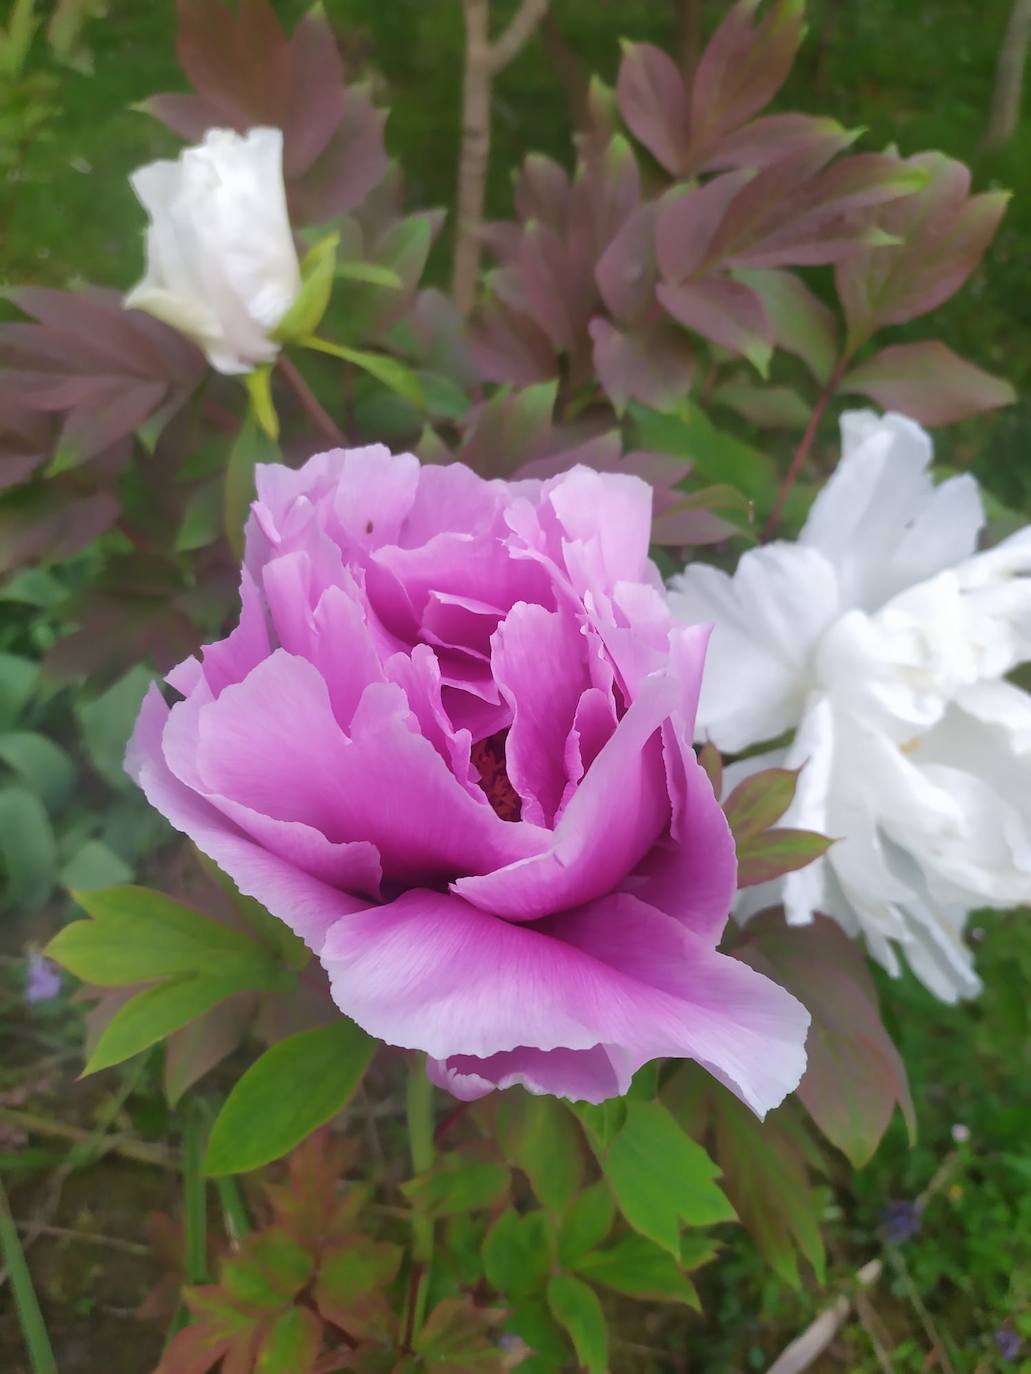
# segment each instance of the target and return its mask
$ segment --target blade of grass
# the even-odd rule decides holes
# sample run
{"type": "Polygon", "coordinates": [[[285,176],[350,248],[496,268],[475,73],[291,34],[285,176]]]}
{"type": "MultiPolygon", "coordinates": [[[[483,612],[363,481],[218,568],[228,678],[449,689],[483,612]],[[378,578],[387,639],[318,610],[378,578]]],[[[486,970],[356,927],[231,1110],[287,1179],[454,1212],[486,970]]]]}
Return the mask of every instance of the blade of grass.
{"type": "Polygon", "coordinates": [[[57,1366],[35,1290],[13,1218],[10,1212],[5,1191],[0,1181],[0,1246],[13,1290],[16,1308],[33,1374],[58,1374],[57,1366]]]}
{"type": "MultiPolygon", "coordinates": [[[[201,1167],[208,1128],[208,1117],[196,1099],[184,1114],[182,1165],[183,1199],[185,1236],[184,1275],[185,1285],[190,1286],[203,1283],[207,1276],[207,1205],[206,1180],[201,1167]]],[[[168,1331],[168,1341],[189,1322],[190,1316],[184,1301],[180,1300],[168,1331]]]]}

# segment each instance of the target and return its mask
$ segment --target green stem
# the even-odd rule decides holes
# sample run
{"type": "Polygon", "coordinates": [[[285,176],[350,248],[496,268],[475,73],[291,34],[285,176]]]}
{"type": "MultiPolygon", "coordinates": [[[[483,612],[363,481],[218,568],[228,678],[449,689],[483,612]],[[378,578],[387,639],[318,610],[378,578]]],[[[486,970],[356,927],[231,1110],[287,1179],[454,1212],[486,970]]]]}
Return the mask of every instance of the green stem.
{"type": "MultiPolygon", "coordinates": [[[[409,1145],[414,1175],[424,1173],[432,1166],[434,1155],[434,1129],[433,1088],[427,1075],[425,1059],[420,1055],[412,1058],[407,1085],[406,1102],[409,1145]]],[[[408,1316],[406,1345],[410,1345],[411,1339],[419,1330],[425,1316],[430,1268],[432,1261],[434,1242],[433,1221],[416,1205],[411,1215],[413,1272],[418,1275],[411,1297],[408,1316]]]]}
{"type": "Polygon", "coordinates": [[[0,1249],[10,1277],[19,1321],[24,1338],[33,1374],[58,1374],[57,1366],[35,1290],[14,1221],[11,1215],[3,1187],[0,1181],[0,1249]]]}

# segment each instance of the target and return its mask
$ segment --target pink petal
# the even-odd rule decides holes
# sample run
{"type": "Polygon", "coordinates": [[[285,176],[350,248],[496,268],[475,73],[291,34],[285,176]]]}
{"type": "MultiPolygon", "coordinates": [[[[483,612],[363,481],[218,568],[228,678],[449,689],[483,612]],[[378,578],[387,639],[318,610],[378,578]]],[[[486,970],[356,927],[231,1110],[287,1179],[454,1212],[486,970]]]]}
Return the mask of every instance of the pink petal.
{"type": "MultiPolygon", "coordinates": [[[[329,932],[321,953],[337,1004],[372,1035],[445,1061],[460,1055],[487,1061],[500,1053],[523,1050],[587,1051],[614,1046],[619,1058],[619,1083],[643,1063],[657,1057],[694,1057],[762,1115],[797,1085],[805,1064],[803,1045],[809,1016],[795,998],[736,960],[717,954],[675,921],[629,895],[616,895],[536,925],[514,924],[493,917],[452,895],[410,890],[392,904],[345,917],[329,932]]],[[[491,1068],[479,1065],[475,1075],[490,1080],[491,1068]]]]}
{"type": "Polygon", "coordinates": [[[146,696],[126,755],[126,768],[152,804],[174,828],[185,834],[224,870],[245,895],[254,897],[287,924],[317,953],[327,930],[341,915],[364,909],[367,904],[296,868],[241,834],[237,827],[173,775],[163,757],[161,739],[169,711],[155,685],[146,696]]]}

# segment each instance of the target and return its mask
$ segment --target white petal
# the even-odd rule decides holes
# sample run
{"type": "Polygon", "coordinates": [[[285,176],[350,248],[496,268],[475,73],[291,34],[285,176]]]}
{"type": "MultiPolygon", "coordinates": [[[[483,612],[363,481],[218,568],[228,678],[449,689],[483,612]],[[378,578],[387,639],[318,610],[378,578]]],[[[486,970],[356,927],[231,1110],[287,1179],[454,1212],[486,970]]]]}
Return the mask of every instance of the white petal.
{"type": "Polygon", "coordinates": [[[814,646],[838,610],[835,575],[830,563],[818,552],[787,543],[775,543],[744,554],[733,578],[707,565],[693,564],[671,582],[670,604],[675,617],[689,623],[713,622],[715,627],[709,647],[697,722],[697,738],[711,737],[722,750],[735,751],[779,735],[799,722],[812,680],[811,662],[814,646]]]}
{"type": "Polygon", "coordinates": [[[928,471],[933,456],[930,438],[916,423],[896,414],[879,418],[871,412],[851,412],[842,418],[843,457],[834,473],[816,499],[798,541],[823,552],[834,564],[840,581],[843,605],[874,611],[897,592],[972,554],[983,518],[976,482],[967,477],[954,478],[935,490],[928,471]]]}

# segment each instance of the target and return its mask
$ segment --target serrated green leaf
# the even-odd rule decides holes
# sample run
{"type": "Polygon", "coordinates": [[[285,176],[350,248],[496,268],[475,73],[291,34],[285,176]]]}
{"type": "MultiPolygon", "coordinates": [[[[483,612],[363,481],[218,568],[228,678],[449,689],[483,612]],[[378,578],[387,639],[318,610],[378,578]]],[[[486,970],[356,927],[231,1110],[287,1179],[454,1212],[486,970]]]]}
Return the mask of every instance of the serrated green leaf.
{"type": "MultiPolygon", "coordinates": [[[[143,990],[122,1006],[102,1032],[83,1072],[88,1075],[123,1061],[156,1043],[203,1014],[213,1006],[236,993],[261,985],[252,969],[242,974],[197,974],[171,979],[143,990]]],[[[268,967],[267,985],[271,983],[277,974],[273,966],[268,967]]]]}
{"type": "Polygon", "coordinates": [[[448,1154],[440,1157],[431,1169],[404,1183],[401,1192],[426,1215],[433,1218],[457,1215],[494,1206],[505,1194],[509,1185],[509,1170],[505,1165],[486,1161],[471,1161],[457,1154],[448,1154]]]}
{"type": "Polygon", "coordinates": [[[251,1234],[244,1241],[239,1253],[224,1260],[220,1267],[220,1286],[231,1299],[250,1308],[275,1310],[290,1302],[311,1278],[314,1267],[313,1255],[281,1226],[271,1226],[251,1234]]]}
{"type": "Polygon", "coordinates": [[[560,1213],[577,1194],[583,1175],[581,1136],[568,1112],[557,1099],[514,1091],[507,1095],[501,1110],[500,1133],[508,1159],[525,1172],[539,1201],[551,1212],[560,1213]]]}
{"type": "Polygon", "coordinates": [[[552,1315],[570,1336],[579,1362],[591,1374],[606,1374],[608,1354],[608,1339],[606,1321],[598,1298],[586,1284],[571,1274],[562,1273],[553,1276],[548,1282],[547,1299],[552,1315]]]}
{"type": "Polygon", "coordinates": [[[542,1210],[534,1211],[521,1216],[509,1207],[494,1223],[485,1237],[482,1249],[484,1272],[489,1282],[506,1301],[524,1298],[543,1290],[551,1268],[553,1239],[547,1216],[542,1210]]]}
{"type": "Polygon", "coordinates": [[[247,1172],[281,1157],[342,1109],[360,1082],[377,1044],[351,1021],[342,1016],[327,1025],[297,1033],[269,1048],[234,1086],[215,1121],[208,1144],[204,1168],[208,1175],[247,1172]]]}
{"type": "Polygon", "coordinates": [[[322,1338],[322,1323],[311,1309],[295,1306],[278,1316],[262,1340],[253,1374],[311,1374],[321,1348],[322,1338]]]}
{"type": "Polygon", "coordinates": [[[633,1228],[679,1258],[680,1249],[680,1222],[692,1226],[706,1226],[734,1218],[734,1210],[715,1181],[720,1172],[703,1148],[687,1135],[662,1103],[626,1099],[626,1122],[607,1146],[592,1138],[592,1144],[621,1212],[633,1228]]]}
{"type": "Polygon", "coordinates": [[[214,967],[222,973],[243,979],[242,986],[266,986],[277,966],[267,950],[251,938],[155,891],[132,884],[73,894],[92,920],[73,922],[58,933],[45,950],[49,956],[83,980],[101,986],[119,986],[172,976],[206,972],[214,967]]]}
{"type": "Polygon", "coordinates": [[[649,1301],[682,1302],[700,1311],[700,1302],[694,1284],[683,1274],[677,1261],[667,1251],[641,1235],[627,1235],[605,1250],[597,1250],[581,1257],[574,1266],[580,1276],[625,1295],[649,1301]]]}
{"type": "Polygon", "coordinates": [[[582,1191],[572,1204],[563,1220],[558,1239],[559,1262],[573,1268],[579,1258],[602,1244],[610,1232],[615,1214],[615,1207],[609,1185],[602,1179],[582,1191]]]}

